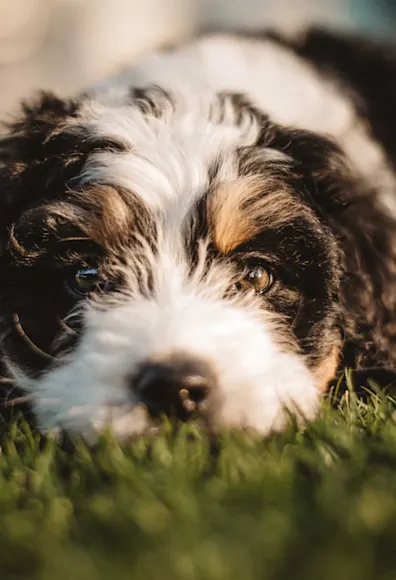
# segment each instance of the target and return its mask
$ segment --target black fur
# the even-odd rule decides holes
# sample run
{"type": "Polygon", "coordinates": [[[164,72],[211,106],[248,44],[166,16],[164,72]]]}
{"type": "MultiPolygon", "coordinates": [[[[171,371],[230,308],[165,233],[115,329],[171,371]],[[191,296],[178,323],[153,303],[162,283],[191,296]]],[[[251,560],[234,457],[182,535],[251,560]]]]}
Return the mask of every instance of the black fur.
{"type": "Polygon", "coordinates": [[[396,142],[394,137],[396,132],[396,117],[394,111],[394,103],[396,99],[396,46],[390,43],[380,43],[369,39],[343,36],[321,30],[310,30],[301,42],[289,45],[301,56],[314,65],[325,75],[337,80],[341,87],[351,98],[359,115],[366,123],[373,136],[382,144],[392,165],[396,168],[396,142]]]}
{"type": "MultiPolygon", "coordinates": [[[[313,367],[323,364],[342,341],[339,371],[346,365],[354,368],[386,371],[393,380],[396,361],[396,222],[376,200],[376,192],[350,170],[341,149],[329,139],[309,132],[277,125],[256,108],[242,95],[232,95],[233,107],[256,117],[262,128],[259,138],[253,146],[239,152],[239,174],[265,175],[254,153],[258,148],[272,148],[287,154],[292,161],[286,168],[278,171],[279,180],[286,183],[303,208],[301,213],[286,226],[267,230],[234,249],[226,259],[237,263],[253,252],[269,254],[279,281],[275,291],[262,298],[264,306],[289,317],[291,331],[313,367]]],[[[70,185],[82,169],[89,155],[97,151],[110,150],[123,154],[129,146],[113,139],[91,139],[81,124],[69,122],[77,118],[84,98],[66,101],[43,93],[35,103],[24,106],[20,120],[8,126],[9,136],[0,144],[0,227],[2,242],[0,262],[0,310],[3,353],[13,358],[35,376],[46,368],[57,347],[53,340],[59,332],[60,322],[79,300],[67,287],[67,276],[80,265],[95,260],[105,268],[107,257],[116,255],[121,260],[118,232],[107,232],[100,241],[91,234],[107,209],[88,195],[84,201],[76,185],[72,192],[70,185]],[[27,335],[32,338],[37,350],[31,348],[16,325],[15,313],[27,335]]],[[[352,100],[360,117],[366,121],[372,135],[382,144],[392,165],[396,169],[396,112],[396,49],[313,30],[300,42],[279,41],[341,84],[352,100]]],[[[160,89],[144,90],[133,89],[130,100],[145,114],[161,117],[164,109],[173,107],[171,95],[160,89]]],[[[207,211],[209,192],[199,203],[187,241],[193,255],[199,239],[211,233],[207,211]]],[[[155,239],[155,229],[145,208],[134,206],[128,227],[148,231],[155,239]]],[[[70,349],[78,339],[80,330],[78,321],[61,348],[70,349]]],[[[218,169],[215,162],[210,172],[210,182],[215,183],[218,169]]],[[[115,195],[127,204],[122,191],[109,192],[108,197],[115,195]]],[[[213,246],[211,257],[225,259],[213,246]]]]}
{"type": "MultiPolygon", "coordinates": [[[[348,208],[336,220],[332,220],[332,226],[343,247],[343,276],[341,298],[345,321],[344,325],[345,341],[343,363],[355,367],[385,367],[393,369],[396,361],[395,347],[396,343],[396,234],[395,221],[376,204],[373,193],[365,192],[358,204],[348,208]]],[[[336,80],[355,105],[357,113],[365,122],[367,128],[374,138],[382,145],[391,165],[396,170],[396,117],[394,105],[396,98],[396,46],[390,43],[385,44],[371,39],[347,36],[315,29],[308,32],[301,41],[288,44],[298,54],[317,67],[322,74],[336,80]]]]}

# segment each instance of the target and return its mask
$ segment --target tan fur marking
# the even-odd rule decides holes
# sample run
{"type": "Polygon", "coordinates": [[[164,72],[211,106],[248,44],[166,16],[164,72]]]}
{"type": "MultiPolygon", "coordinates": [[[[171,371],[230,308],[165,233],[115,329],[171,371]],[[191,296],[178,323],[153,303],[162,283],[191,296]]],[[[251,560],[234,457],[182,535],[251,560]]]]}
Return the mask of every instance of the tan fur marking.
{"type": "Polygon", "coordinates": [[[88,191],[86,190],[77,195],[83,203],[88,201],[89,205],[89,216],[86,223],[81,224],[81,228],[94,240],[103,246],[112,246],[122,240],[122,236],[128,229],[128,223],[131,219],[131,211],[117,190],[109,186],[96,186],[88,191]]]}
{"type": "Polygon", "coordinates": [[[262,230],[268,228],[279,228],[289,223],[298,213],[302,213],[304,209],[293,197],[286,185],[282,184],[281,180],[275,176],[259,176],[255,175],[240,178],[234,182],[221,184],[213,193],[208,204],[209,222],[214,233],[214,241],[218,249],[225,254],[229,253],[244,242],[252,238],[262,230]]]}
{"type": "Polygon", "coordinates": [[[333,346],[331,351],[328,355],[317,368],[314,373],[317,378],[318,389],[322,392],[326,391],[331,380],[334,379],[338,366],[339,366],[341,345],[337,343],[333,346]]]}

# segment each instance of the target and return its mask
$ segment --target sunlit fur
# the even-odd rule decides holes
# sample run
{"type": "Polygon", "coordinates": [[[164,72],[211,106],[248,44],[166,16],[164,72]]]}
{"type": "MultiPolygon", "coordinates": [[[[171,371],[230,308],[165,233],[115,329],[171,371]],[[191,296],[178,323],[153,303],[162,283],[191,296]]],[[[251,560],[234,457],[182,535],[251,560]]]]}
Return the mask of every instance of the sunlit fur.
{"type": "Polygon", "coordinates": [[[128,381],[137,366],[144,360],[160,360],[174,353],[187,352],[212,362],[220,379],[218,389],[209,395],[207,417],[213,427],[224,426],[250,427],[263,432],[283,427],[285,423],[285,407],[311,417],[316,409],[317,393],[314,380],[296,353],[297,349],[288,335],[282,332],[282,321],[262,311],[256,299],[246,296],[223,300],[229,278],[226,269],[215,267],[203,276],[197,271],[189,278],[187,264],[172,243],[170,248],[163,247],[153,265],[155,276],[154,288],[149,298],[142,296],[133,273],[139,271],[134,263],[127,265],[128,284],[123,292],[86,307],[84,313],[84,337],[67,360],[35,382],[18,375],[18,382],[28,392],[34,394],[35,408],[40,424],[49,427],[61,426],[74,431],[86,431],[88,424],[101,429],[107,419],[119,436],[135,432],[134,416],[137,411],[132,407],[139,403],[138,395],[130,392],[128,381]],[[121,417],[121,425],[111,414],[120,404],[132,419],[126,427],[124,414],[117,410],[121,417]]]}
{"type": "Polygon", "coordinates": [[[396,185],[392,159],[363,120],[356,102],[341,83],[299,54],[307,39],[292,43],[268,36],[257,37],[217,36],[194,40],[186,46],[152,56],[121,77],[112,79],[69,101],[45,93],[26,106],[1,144],[2,221],[3,251],[1,258],[0,309],[4,371],[31,404],[39,428],[82,433],[89,441],[109,426],[122,440],[155,429],[161,410],[182,419],[196,419],[215,432],[224,427],[247,428],[264,435],[284,428],[292,414],[300,425],[316,415],[322,393],[344,364],[393,370],[396,303],[395,275],[396,270],[395,231],[396,185]],[[187,413],[178,397],[187,393],[182,379],[174,392],[166,381],[155,402],[140,388],[143,369],[169,368],[179,374],[187,363],[203,371],[191,376],[205,385],[205,398],[193,403],[194,413],[187,413]],[[74,276],[83,266],[98,267],[100,284],[84,297],[73,291],[74,276]],[[271,284],[262,294],[242,282],[257,265],[270,271],[271,284]]]}

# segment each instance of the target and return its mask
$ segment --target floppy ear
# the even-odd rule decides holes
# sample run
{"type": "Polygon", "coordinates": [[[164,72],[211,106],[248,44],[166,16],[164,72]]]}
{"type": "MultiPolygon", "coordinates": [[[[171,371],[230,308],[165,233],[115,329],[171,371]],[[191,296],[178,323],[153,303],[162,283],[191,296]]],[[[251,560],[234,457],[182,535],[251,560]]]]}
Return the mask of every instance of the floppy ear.
{"type": "Polygon", "coordinates": [[[381,191],[376,191],[361,178],[357,177],[349,166],[343,153],[337,146],[324,138],[315,138],[315,143],[307,134],[304,139],[292,140],[289,146],[294,157],[301,160],[311,174],[310,178],[303,176],[307,190],[317,209],[338,240],[342,269],[341,288],[339,299],[343,311],[345,340],[344,355],[344,365],[396,370],[396,221],[380,200],[381,191]]]}
{"type": "Polygon", "coordinates": [[[300,192],[301,196],[315,209],[317,213],[327,220],[330,215],[341,212],[349,205],[366,193],[364,184],[350,168],[344,153],[335,142],[327,138],[311,132],[302,130],[285,128],[266,123],[260,136],[260,140],[263,146],[277,149],[288,155],[292,160],[292,172],[293,188],[300,192]]]}
{"type": "MultiPolygon", "coordinates": [[[[71,100],[63,100],[50,93],[41,92],[30,102],[22,102],[21,110],[14,121],[6,125],[6,134],[0,141],[0,228],[3,236],[7,226],[24,207],[31,202],[44,196],[50,196],[50,185],[52,178],[62,179],[63,184],[68,172],[73,164],[70,158],[74,152],[74,161],[78,156],[76,149],[71,142],[71,135],[60,131],[63,125],[67,124],[67,120],[77,116],[78,108],[78,102],[71,100]],[[69,163],[65,163],[65,154],[69,156],[69,163]]],[[[53,183],[52,190],[57,186],[53,183]]]]}
{"type": "Polygon", "coordinates": [[[66,119],[72,117],[76,117],[78,112],[78,101],[70,99],[61,99],[49,92],[42,91],[29,101],[22,101],[21,106],[21,111],[15,120],[7,124],[9,135],[5,140],[15,144],[18,139],[23,140],[24,148],[20,152],[26,161],[29,157],[37,155],[41,151],[36,147],[43,144],[50,133],[66,119]]]}
{"type": "Polygon", "coordinates": [[[363,197],[355,204],[350,206],[335,219],[331,220],[331,228],[335,231],[343,250],[342,255],[343,281],[340,299],[344,313],[346,341],[345,350],[345,365],[352,365],[355,361],[358,367],[376,367],[376,370],[390,370],[396,373],[396,220],[374,197],[374,192],[372,197],[363,197]]]}
{"type": "Polygon", "coordinates": [[[378,197],[381,192],[376,191],[361,178],[357,176],[349,166],[341,149],[329,139],[307,132],[277,128],[270,134],[263,132],[263,140],[267,139],[267,146],[275,147],[289,155],[294,161],[293,187],[314,209],[323,222],[330,228],[338,243],[342,270],[341,287],[338,298],[343,315],[345,342],[343,363],[347,366],[388,368],[396,371],[396,220],[382,204],[378,197]]]}

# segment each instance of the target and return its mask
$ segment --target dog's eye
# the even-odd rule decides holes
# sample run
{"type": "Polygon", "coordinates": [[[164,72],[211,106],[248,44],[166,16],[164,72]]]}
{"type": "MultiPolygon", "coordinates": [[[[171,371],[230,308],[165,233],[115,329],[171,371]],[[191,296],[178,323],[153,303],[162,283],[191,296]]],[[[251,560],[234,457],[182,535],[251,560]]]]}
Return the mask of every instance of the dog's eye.
{"type": "Polygon", "coordinates": [[[77,293],[83,295],[87,294],[93,291],[98,287],[100,283],[100,279],[98,269],[94,267],[79,268],[75,273],[71,284],[73,290],[77,293]]]}
{"type": "Polygon", "coordinates": [[[273,284],[274,280],[273,276],[270,270],[265,267],[261,265],[255,265],[247,270],[244,278],[240,281],[238,285],[240,289],[247,290],[254,289],[255,293],[262,294],[269,290],[273,284]]]}

